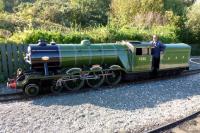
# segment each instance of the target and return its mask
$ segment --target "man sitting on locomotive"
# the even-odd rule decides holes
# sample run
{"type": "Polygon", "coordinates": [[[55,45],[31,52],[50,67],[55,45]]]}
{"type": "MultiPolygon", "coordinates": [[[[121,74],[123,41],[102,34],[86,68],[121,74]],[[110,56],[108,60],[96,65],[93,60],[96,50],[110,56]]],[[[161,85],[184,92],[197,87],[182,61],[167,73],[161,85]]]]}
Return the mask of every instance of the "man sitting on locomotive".
{"type": "Polygon", "coordinates": [[[160,61],[160,55],[163,54],[165,47],[165,45],[160,42],[157,35],[153,35],[153,41],[151,42],[152,44],[152,48],[153,46],[151,54],[152,56],[152,67],[153,73],[154,73],[156,74],[159,69],[160,61]]]}

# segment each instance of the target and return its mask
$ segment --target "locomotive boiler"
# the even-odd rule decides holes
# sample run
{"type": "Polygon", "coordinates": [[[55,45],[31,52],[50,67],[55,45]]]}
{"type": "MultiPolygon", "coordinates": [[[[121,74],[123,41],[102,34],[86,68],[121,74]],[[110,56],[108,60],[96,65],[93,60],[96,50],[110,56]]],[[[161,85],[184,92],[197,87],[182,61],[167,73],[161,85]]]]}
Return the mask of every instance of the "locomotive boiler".
{"type": "MultiPolygon", "coordinates": [[[[136,77],[139,75],[152,75],[152,54],[151,56],[152,47],[151,43],[147,42],[129,41],[124,41],[112,43],[91,44],[89,40],[84,40],[79,44],[57,44],[54,42],[47,44],[44,42],[40,42],[37,44],[30,44],[27,49],[27,53],[25,58],[26,62],[30,64],[30,70],[26,71],[19,69],[18,70],[16,78],[8,80],[8,87],[13,88],[22,89],[26,95],[31,96],[36,96],[39,92],[45,88],[50,90],[55,93],[59,92],[64,88],[73,91],[79,90],[86,84],[90,87],[97,88],[103,84],[103,83],[107,83],[109,85],[114,85],[118,84],[121,80],[126,78],[129,75],[136,77]]],[[[173,71],[180,72],[189,68],[189,62],[191,47],[186,44],[180,43],[178,44],[165,44],[165,49],[164,54],[161,55],[159,72],[171,72],[173,71]]]]}
{"type": "Polygon", "coordinates": [[[55,44],[53,43],[49,45],[40,43],[42,44],[37,45],[33,44],[29,45],[28,48],[26,56],[26,61],[30,64],[33,69],[36,69],[43,68],[44,61],[43,61],[42,57],[49,57],[49,58],[46,62],[48,63],[48,67],[51,68],[70,68],[77,67],[82,68],[97,64],[102,66],[107,65],[120,64],[124,61],[119,60],[119,55],[120,51],[124,51],[120,54],[126,54],[126,51],[128,51],[127,47],[123,45],[112,43],[98,44],[92,45],[88,40],[84,40],[81,44],[75,45],[77,44],[55,44]]]}

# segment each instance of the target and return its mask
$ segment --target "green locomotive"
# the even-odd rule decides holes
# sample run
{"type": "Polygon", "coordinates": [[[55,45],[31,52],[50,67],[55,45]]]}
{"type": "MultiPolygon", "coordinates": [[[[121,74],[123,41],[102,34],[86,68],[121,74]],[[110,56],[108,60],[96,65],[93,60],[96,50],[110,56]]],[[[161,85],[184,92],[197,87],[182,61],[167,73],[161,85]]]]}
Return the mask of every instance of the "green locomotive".
{"type": "MultiPolygon", "coordinates": [[[[30,71],[23,72],[21,69],[18,69],[17,75],[15,79],[10,79],[7,84],[9,88],[18,89],[22,89],[26,95],[31,96],[36,96],[41,90],[45,88],[49,89],[53,92],[56,93],[60,92],[63,88],[73,91],[78,90],[86,84],[90,87],[97,88],[105,82],[110,85],[114,85],[118,84],[121,80],[127,78],[128,75],[132,75],[133,77],[137,77],[139,75],[152,75],[152,57],[151,53],[152,49],[152,44],[148,42],[128,41],[123,41],[114,43],[110,43],[92,44],[88,40],[84,40],[79,44],[55,44],[53,41],[50,45],[43,42],[39,42],[38,44],[30,44],[27,49],[27,53],[25,59],[30,65],[30,71]]],[[[189,45],[182,43],[176,44],[165,44],[165,49],[163,54],[161,55],[159,69],[158,73],[163,72],[181,72],[189,69],[189,63],[191,48],[189,45]]]]}

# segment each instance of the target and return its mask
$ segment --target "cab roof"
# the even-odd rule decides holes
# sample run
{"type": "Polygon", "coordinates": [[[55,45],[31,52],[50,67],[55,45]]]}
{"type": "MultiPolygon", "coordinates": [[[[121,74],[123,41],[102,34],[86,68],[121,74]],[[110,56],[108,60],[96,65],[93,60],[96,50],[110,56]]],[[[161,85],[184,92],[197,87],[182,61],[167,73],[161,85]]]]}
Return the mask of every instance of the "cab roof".
{"type": "Polygon", "coordinates": [[[120,42],[123,44],[127,44],[131,45],[135,47],[151,47],[152,46],[151,42],[147,42],[133,41],[124,41],[120,42]]]}
{"type": "MultiPolygon", "coordinates": [[[[130,44],[134,46],[135,47],[140,47],[138,48],[145,47],[151,47],[152,45],[152,43],[151,42],[147,42],[135,41],[122,41],[122,44],[130,44]]],[[[187,44],[183,43],[172,43],[168,44],[164,44],[166,47],[171,48],[191,48],[191,46],[187,44]]]]}

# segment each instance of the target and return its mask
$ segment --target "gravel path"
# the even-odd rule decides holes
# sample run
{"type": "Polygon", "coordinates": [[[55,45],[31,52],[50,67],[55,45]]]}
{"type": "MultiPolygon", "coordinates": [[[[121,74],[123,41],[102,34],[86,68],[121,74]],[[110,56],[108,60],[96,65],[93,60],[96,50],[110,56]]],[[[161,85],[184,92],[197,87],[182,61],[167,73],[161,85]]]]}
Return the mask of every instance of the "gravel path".
{"type": "Polygon", "coordinates": [[[63,96],[45,97],[27,102],[18,102],[2,104],[0,102],[0,132],[41,132],[54,132],[58,133],[67,132],[71,132],[94,133],[122,131],[140,132],[144,132],[148,129],[174,120],[185,116],[200,109],[200,74],[179,78],[139,84],[131,83],[113,88],[107,87],[103,87],[103,90],[83,92],[84,93],[69,94],[61,95],[63,96]]]}

